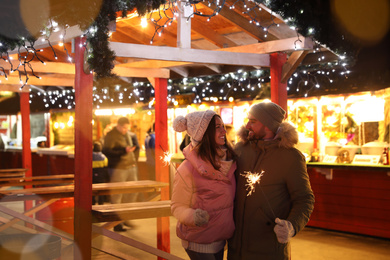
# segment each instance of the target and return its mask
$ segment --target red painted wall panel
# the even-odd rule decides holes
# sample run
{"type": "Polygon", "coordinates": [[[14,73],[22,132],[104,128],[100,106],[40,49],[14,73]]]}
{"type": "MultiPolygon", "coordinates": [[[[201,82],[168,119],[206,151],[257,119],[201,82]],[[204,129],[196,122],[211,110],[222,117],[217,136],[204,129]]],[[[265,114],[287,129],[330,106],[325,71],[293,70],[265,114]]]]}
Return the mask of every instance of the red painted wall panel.
{"type": "Polygon", "coordinates": [[[390,238],[390,221],[388,220],[390,215],[390,177],[386,175],[388,171],[364,170],[334,169],[332,179],[330,180],[326,179],[324,175],[320,173],[314,168],[308,168],[312,188],[316,198],[314,210],[308,225],[311,226],[335,230],[355,233],[380,237],[390,238]]]}

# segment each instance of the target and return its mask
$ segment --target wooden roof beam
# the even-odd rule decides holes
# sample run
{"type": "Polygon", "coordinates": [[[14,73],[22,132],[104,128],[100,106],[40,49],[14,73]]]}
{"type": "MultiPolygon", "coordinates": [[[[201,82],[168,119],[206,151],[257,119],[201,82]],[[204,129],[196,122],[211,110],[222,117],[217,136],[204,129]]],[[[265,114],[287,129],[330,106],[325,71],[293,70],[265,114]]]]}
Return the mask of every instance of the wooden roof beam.
{"type": "MultiPolygon", "coordinates": [[[[115,66],[113,72],[120,76],[127,77],[150,77],[148,76],[163,78],[169,78],[169,69],[153,68],[130,68],[115,66]]],[[[47,62],[44,64],[40,62],[29,62],[32,66],[35,73],[49,73],[60,74],[75,75],[75,68],[74,64],[70,63],[52,62],[47,62]]],[[[0,66],[4,67],[6,70],[10,70],[10,64],[2,60],[0,62],[0,66]]],[[[16,68],[20,62],[17,61],[12,61],[13,67],[16,68]]],[[[27,71],[31,73],[31,71],[27,66],[27,71]]],[[[30,80],[34,76],[29,76],[30,80]]],[[[40,83],[36,85],[41,85],[40,83]]]]}
{"type": "Polygon", "coordinates": [[[302,62],[302,65],[309,65],[321,63],[334,62],[340,59],[336,54],[330,51],[316,51],[318,52],[308,54],[302,62]]]}
{"type": "MultiPolygon", "coordinates": [[[[77,25],[55,32],[54,32],[50,35],[49,40],[51,45],[56,45],[61,42],[68,42],[75,38],[84,34],[84,32],[80,30],[79,26],[77,25]]],[[[47,42],[45,37],[40,37],[35,41],[34,46],[34,48],[37,49],[45,48],[49,47],[49,43],[47,42]]],[[[8,53],[10,54],[18,53],[18,48],[14,49],[8,53]]],[[[28,42],[24,43],[28,46],[31,44],[28,42]]]]}
{"type": "Polygon", "coordinates": [[[118,43],[111,42],[110,46],[115,52],[118,57],[127,57],[138,58],[153,59],[169,61],[178,61],[205,64],[229,64],[234,65],[255,66],[270,67],[270,62],[269,55],[265,54],[249,53],[237,53],[225,51],[213,51],[207,50],[187,49],[158,46],[148,46],[132,44],[118,43]]]}
{"type": "Polygon", "coordinates": [[[218,74],[222,73],[222,70],[220,65],[206,64],[205,63],[205,67],[206,67],[211,70],[218,74]]]}
{"type": "Polygon", "coordinates": [[[281,83],[286,83],[287,81],[295,71],[296,69],[301,63],[304,58],[308,53],[308,51],[296,51],[298,52],[293,52],[290,56],[287,61],[283,66],[282,70],[281,83]]]}
{"type": "Polygon", "coordinates": [[[30,87],[28,85],[21,88],[21,85],[19,84],[3,84],[3,80],[0,84],[0,91],[4,91],[19,92],[30,92],[30,87]]]}
{"type": "Polygon", "coordinates": [[[188,77],[189,75],[189,70],[187,68],[183,67],[174,67],[170,68],[172,71],[178,74],[183,77],[188,77]]]}
{"type": "Polygon", "coordinates": [[[192,63],[184,62],[167,61],[157,60],[141,60],[139,61],[132,61],[127,63],[123,63],[119,65],[116,65],[116,67],[139,68],[168,68],[178,66],[182,66],[191,64],[192,63]]]}
{"type": "Polygon", "coordinates": [[[311,38],[300,37],[300,38],[297,37],[287,38],[288,39],[277,40],[266,42],[257,43],[253,44],[234,47],[221,49],[216,50],[219,51],[240,52],[251,53],[263,53],[284,52],[288,52],[300,50],[313,50],[315,45],[315,44],[311,38]]]}
{"type": "MultiPolygon", "coordinates": [[[[234,24],[238,27],[239,27],[253,37],[260,41],[278,40],[277,39],[274,35],[268,33],[267,38],[265,35],[263,30],[255,25],[250,23],[249,22],[246,18],[242,16],[233,10],[229,9],[225,5],[218,14],[226,20],[234,24]]],[[[201,5],[205,8],[210,9],[208,10],[213,10],[218,7],[213,4],[209,6],[205,4],[201,3],[198,4],[201,5]]]]}
{"type": "Polygon", "coordinates": [[[222,48],[233,47],[238,45],[233,41],[211,29],[205,24],[204,23],[199,21],[200,20],[193,19],[192,21],[192,25],[191,29],[197,33],[201,35],[207,40],[219,47],[222,48]]]}
{"type": "MultiPolygon", "coordinates": [[[[33,76],[29,75],[29,79],[28,80],[27,85],[46,86],[74,86],[74,76],[72,77],[59,77],[43,76],[39,79],[33,76]]],[[[25,76],[22,76],[21,79],[17,76],[8,76],[8,80],[3,80],[1,81],[1,85],[17,85],[21,88],[20,80],[25,81],[25,76]]]]}
{"type": "MultiPolygon", "coordinates": [[[[75,73],[75,69],[74,64],[70,63],[56,62],[45,62],[45,65],[41,62],[36,61],[32,61],[30,62],[32,69],[33,67],[34,72],[54,73],[63,74],[69,74],[74,75],[75,73]]],[[[9,62],[5,62],[4,60],[0,60],[0,66],[4,68],[6,70],[10,70],[11,68],[9,62]]],[[[19,65],[19,61],[15,60],[12,60],[12,65],[14,69],[19,65]]],[[[31,70],[27,65],[26,68],[27,72],[30,72],[31,70]]]]}
{"type": "MultiPolygon", "coordinates": [[[[288,52],[300,50],[312,50],[314,47],[314,43],[311,38],[300,38],[300,41],[297,41],[299,37],[295,37],[286,39],[273,41],[233,47],[214,50],[217,51],[235,52],[242,53],[250,53],[263,54],[275,52],[288,52]]],[[[174,66],[178,66],[191,65],[191,62],[159,60],[144,60],[142,61],[132,62],[130,63],[122,64],[119,66],[128,67],[151,68],[166,68],[174,66]]],[[[253,66],[257,68],[262,66],[253,66]]],[[[206,64],[205,64],[205,66],[211,66],[206,64]]]]}
{"type": "Polygon", "coordinates": [[[141,77],[148,78],[146,77],[165,78],[169,78],[170,74],[169,69],[157,68],[130,68],[114,66],[113,72],[123,77],[141,77]]]}
{"type": "MultiPolygon", "coordinates": [[[[118,27],[117,28],[116,32],[112,34],[110,41],[114,41],[125,42],[130,39],[132,41],[133,41],[138,44],[145,44],[146,37],[143,37],[141,34],[137,33],[139,32],[130,34],[124,32],[123,30],[118,27]],[[137,36],[137,38],[135,37],[133,36],[137,36]]],[[[130,31],[131,31],[131,29],[127,30],[130,31]]],[[[149,40],[150,42],[150,39],[149,40]]]]}

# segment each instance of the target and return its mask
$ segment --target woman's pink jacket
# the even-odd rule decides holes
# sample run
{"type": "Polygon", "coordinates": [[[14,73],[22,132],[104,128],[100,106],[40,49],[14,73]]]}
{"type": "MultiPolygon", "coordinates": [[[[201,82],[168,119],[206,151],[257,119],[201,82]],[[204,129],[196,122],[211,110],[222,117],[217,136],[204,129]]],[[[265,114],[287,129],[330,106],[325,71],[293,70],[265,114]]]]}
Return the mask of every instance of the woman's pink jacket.
{"type": "Polygon", "coordinates": [[[234,199],[236,186],[234,174],[236,167],[236,162],[232,164],[226,175],[215,169],[211,164],[200,159],[189,144],[183,151],[186,159],[179,166],[175,175],[171,203],[171,208],[173,216],[178,220],[176,232],[178,237],[187,241],[204,244],[229,239],[233,234],[235,228],[233,218],[233,213],[234,199]],[[199,208],[207,211],[210,217],[208,223],[200,227],[196,226],[194,222],[194,211],[199,208]]]}

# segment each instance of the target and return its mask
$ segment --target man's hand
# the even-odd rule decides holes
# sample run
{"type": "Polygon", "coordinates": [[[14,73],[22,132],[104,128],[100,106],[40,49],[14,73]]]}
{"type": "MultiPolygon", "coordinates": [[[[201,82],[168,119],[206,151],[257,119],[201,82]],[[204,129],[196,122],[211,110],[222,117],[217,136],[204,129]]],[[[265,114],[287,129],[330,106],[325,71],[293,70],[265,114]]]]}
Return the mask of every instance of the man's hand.
{"type": "Polygon", "coordinates": [[[129,147],[131,146],[127,146],[126,148],[126,152],[129,153],[129,152],[133,152],[136,148],[135,146],[129,147]]]}
{"type": "Polygon", "coordinates": [[[276,224],[274,228],[274,231],[277,237],[278,242],[281,243],[287,243],[290,239],[291,237],[295,235],[295,231],[291,223],[292,222],[290,222],[286,220],[282,220],[278,218],[276,218],[275,221],[276,224]]]}

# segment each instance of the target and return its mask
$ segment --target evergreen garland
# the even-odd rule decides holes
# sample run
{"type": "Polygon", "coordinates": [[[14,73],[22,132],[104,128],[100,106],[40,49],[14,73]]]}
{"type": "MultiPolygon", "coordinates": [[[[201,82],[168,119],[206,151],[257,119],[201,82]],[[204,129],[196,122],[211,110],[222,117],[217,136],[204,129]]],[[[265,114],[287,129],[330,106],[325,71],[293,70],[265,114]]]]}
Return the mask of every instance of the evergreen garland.
{"type": "Polygon", "coordinates": [[[114,77],[112,70],[114,67],[115,54],[109,47],[108,34],[109,30],[108,27],[109,23],[115,21],[117,12],[122,12],[122,17],[126,16],[127,12],[131,11],[136,8],[139,15],[142,16],[151,10],[159,8],[159,6],[165,3],[165,0],[136,0],[132,1],[128,0],[104,0],[99,14],[91,26],[92,28],[97,30],[88,31],[87,38],[92,50],[91,54],[88,60],[90,67],[96,74],[97,79],[108,77],[114,77]]]}

